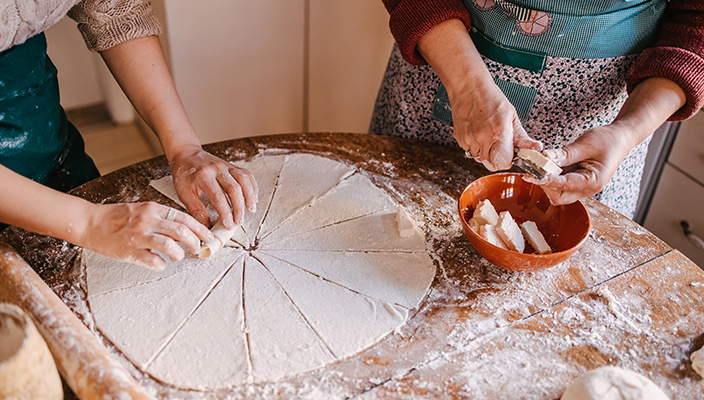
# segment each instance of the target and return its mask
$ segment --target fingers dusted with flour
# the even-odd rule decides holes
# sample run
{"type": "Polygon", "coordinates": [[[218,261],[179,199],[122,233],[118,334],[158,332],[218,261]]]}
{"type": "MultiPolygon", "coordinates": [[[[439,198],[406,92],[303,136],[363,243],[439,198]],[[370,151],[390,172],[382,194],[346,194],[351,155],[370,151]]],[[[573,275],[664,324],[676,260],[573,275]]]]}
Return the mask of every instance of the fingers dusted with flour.
{"type": "Polygon", "coordinates": [[[208,229],[188,214],[159,204],[150,203],[141,203],[101,205],[93,207],[88,217],[83,246],[90,249],[113,258],[134,263],[158,270],[164,269],[165,261],[153,251],[161,252],[173,261],[178,261],[185,256],[184,250],[178,243],[182,244],[190,251],[197,254],[200,248],[200,242],[212,239],[212,235],[208,229]]]}
{"type": "Polygon", "coordinates": [[[215,207],[225,227],[231,229],[237,224],[242,224],[247,211],[251,213],[255,212],[258,194],[258,187],[254,176],[248,171],[223,160],[203,150],[199,146],[179,152],[173,156],[171,164],[175,187],[179,197],[191,214],[199,221],[207,226],[209,217],[205,205],[200,196],[203,192],[208,197],[215,207]]]}

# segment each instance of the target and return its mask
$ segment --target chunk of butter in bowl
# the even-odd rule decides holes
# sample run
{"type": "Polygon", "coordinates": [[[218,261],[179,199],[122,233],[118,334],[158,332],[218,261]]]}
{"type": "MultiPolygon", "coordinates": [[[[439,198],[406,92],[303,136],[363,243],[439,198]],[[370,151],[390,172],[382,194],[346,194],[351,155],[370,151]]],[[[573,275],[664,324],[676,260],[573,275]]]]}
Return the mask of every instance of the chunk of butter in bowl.
{"type": "MultiPolygon", "coordinates": [[[[552,205],[541,187],[522,180],[522,174],[512,173],[498,173],[479,178],[467,186],[460,196],[458,203],[458,209],[465,234],[472,245],[483,257],[494,264],[508,270],[529,272],[551,267],[565,260],[584,244],[591,230],[591,222],[589,214],[584,204],[580,201],[568,205],[556,206],[552,205]],[[530,222],[523,231],[526,236],[535,236],[535,228],[539,231],[546,243],[540,243],[533,237],[522,246],[511,245],[503,246],[492,243],[480,234],[479,225],[474,220],[470,223],[477,207],[482,206],[487,199],[494,208],[497,214],[507,212],[518,227],[530,222]]],[[[511,240],[515,240],[515,228],[504,228],[511,240]]],[[[502,226],[497,222],[496,231],[501,232],[502,226]]],[[[502,221],[503,226],[511,223],[502,221]]],[[[496,240],[492,235],[491,240],[496,240]]]]}

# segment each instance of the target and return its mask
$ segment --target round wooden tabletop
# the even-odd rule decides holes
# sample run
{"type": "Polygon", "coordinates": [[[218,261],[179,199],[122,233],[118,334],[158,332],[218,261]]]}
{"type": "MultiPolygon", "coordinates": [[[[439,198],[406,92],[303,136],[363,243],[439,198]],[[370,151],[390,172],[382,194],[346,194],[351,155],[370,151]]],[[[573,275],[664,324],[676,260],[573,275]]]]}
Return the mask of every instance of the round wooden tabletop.
{"type": "MultiPolygon", "coordinates": [[[[228,161],[244,160],[262,154],[313,153],[353,166],[410,211],[419,223],[438,271],[430,291],[406,323],[375,345],[354,356],[313,371],[271,383],[255,384],[212,392],[185,391],[164,385],[139,372],[99,332],[93,331],[139,384],[158,397],[195,399],[320,397],[325,398],[531,398],[558,399],[572,380],[588,370],[611,364],[644,374],[674,399],[702,397],[704,384],[691,367],[689,355],[704,344],[704,273],[694,264],[636,223],[591,199],[584,200],[592,218],[593,230],[585,245],[568,260],[550,269],[531,273],[510,272],[492,265],[474,250],[462,232],[456,200],[468,183],[490,172],[464,156],[462,149],[412,140],[363,134],[311,133],[252,137],[205,145],[206,150],[228,161]]],[[[62,300],[91,328],[81,285],[80,264],[76,262],[80,249],[62,241],[11,228],[1,233],[0,239],[12,245],[62,300]]],[[[163,155],[109,174],[75,189],[72,193],[97,203],[152,201],[179,207],[149,186],[150,181],[171,174],[163,155]]]]}

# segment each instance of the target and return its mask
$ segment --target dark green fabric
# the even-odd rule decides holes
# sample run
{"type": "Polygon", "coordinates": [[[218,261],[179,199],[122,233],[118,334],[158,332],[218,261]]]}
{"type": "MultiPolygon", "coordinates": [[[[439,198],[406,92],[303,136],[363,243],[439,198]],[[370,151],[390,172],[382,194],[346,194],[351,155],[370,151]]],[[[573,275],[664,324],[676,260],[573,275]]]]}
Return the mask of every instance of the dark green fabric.
{"type": "Polygon", "coordinates": [[[43,33],[34,36],[25,42],[0,53],[0,164],[24,176],[62,191],[66,191],[98,176],[98,172],[89,156],[85,154],[83,141],[75,127],[68,121],[59,101],[57,71],[46,53],[46,40],[43,33]]]}
{"type": "MultiPolygon", "coordinates": [[[[57,75],[57,71],[46,52],[46,38],[42,33],[32,37],[22,44],[13,47],[0,53],[0,164],[22,175],[35,181],[64,192],[100,176],[91,158],[85,153],[83,140],[76,128],[67,120],[66,115],[60,104],[57,75]]],[[[0,223],[0,229],[5,227],[0,223]]]]}
{"type": "Polygon", "coordinates": [[[542,72],[545,66],[547,55],[544,53],[531,52],[517,49],[502,45],[491,40],[473,28],[469,32],[473,42],[480,53],[490,59],[499,63],[535,72],[542,72]]]}

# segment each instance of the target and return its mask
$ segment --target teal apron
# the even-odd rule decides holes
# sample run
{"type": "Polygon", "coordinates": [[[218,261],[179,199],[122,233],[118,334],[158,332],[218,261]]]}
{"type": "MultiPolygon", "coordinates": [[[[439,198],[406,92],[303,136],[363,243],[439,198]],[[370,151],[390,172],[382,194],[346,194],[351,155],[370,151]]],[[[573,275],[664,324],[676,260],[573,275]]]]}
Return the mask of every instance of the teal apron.
{"type": "MultiPolygon", "coordinates": [[[[484,57],[500,64],[539,74],[544,71],[548,57],[558,57],[574,59],[602,59],[639,54],[654,41],[657,27],[665,9],[666,0],[526,0],[517,5],[507,0],[463,0],[472,18],[472,28],[469,33],[477,49],[484,57]]],[[[515,107],[521,121],[525,123],[530,114],[531,108],[538,89],[494,77],[495,82],[515,107]]],[[[432,118],[446,124],[452,124],[451,109],[446,89],[440,84],[433,107],[432,118]]]]}
{"type": "MultiPolygon", "coordinates": [[[[76,128],[67,120],[66,115],[59,102],[57,71],[46,53],[46,38],[42,33],[32,37],[22,44],[13,47],[0,53],[0,164],[28,178],[60,191],[65,192],[100,175],[91,158],[85,153],[83,140],[76,128]]],[[[5,227],[0,223],[0,229],[5,227]]]]}

